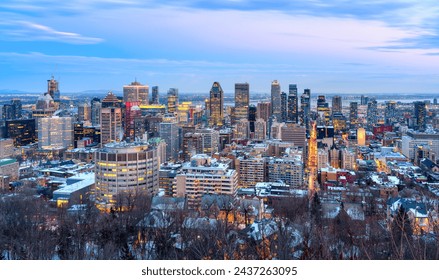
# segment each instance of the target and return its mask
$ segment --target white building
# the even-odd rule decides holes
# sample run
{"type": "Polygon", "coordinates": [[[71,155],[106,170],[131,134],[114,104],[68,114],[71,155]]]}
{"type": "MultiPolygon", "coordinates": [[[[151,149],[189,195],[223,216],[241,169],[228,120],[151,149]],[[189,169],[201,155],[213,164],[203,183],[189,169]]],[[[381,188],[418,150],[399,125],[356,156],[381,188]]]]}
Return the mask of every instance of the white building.
{"type": "Polygon", "coordinates": [[[190,162],[183,164],[180,174],[177,175],[175,181],[177,197],[187,197],[188,208],[195,209],[200,206],[201,198],[204,194],[224,194],[234,196],[236,196],[238,185],[238,173],[234,169],[229,169],[229,165],[218,161],[205,154],[199,154],[192,157],[190,162]]]}
{"type": "Polygon", "coordinates": [[[64,148],[68,148],[73,146],[73,117],[62,117],[54,116],[52,117],[46,117],[38,119],[38,144],[39,148],[57,148],[61,147],[64,148]]]}

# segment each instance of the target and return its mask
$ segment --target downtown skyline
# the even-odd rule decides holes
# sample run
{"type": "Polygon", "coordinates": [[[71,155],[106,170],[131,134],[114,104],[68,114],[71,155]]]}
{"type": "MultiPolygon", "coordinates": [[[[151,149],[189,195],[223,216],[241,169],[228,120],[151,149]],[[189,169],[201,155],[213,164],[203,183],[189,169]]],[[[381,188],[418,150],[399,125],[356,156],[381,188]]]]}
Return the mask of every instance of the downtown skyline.
{"type": "Polygon", "coordinates": [[[434,1],[370,1],[363,3],[336,0],[328,1],[279,1],[275,5],[268,1],[172,1],[155,1],[77,0],[61,3],[54,1],[7,1],[0,2],[0,58],[2,62],[0,88],[33,92],[42,90],[47,79],[53,75],[61,82],[61,92],[75,92],[87,90],[119,90],[134,79],[150,86],[158,85],[162,93],[173,86],[183,92],[208,92],[213,81],[219,81],[225,92],[233,92],[234,83],[249,82],[252,92],[268,92],[272,80],[279,80],[282,90],[286,91],[290,83],[321,93],[434,93],[438,92],[439,46],[437,42],[439,11],[434,1]]]}

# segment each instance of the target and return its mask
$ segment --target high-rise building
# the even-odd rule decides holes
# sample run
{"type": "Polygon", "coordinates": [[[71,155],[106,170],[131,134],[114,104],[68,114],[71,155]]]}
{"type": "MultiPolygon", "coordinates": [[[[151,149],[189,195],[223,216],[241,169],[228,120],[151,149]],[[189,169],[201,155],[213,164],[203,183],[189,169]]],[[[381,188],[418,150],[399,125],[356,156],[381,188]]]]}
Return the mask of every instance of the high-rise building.
{"type": "Polygon", "coordinates": [[[56,110],[56,105],[53,99],[50,94],[45,94],[38,97],[35,108],[32,112],[32,117],[36,119],[44,117],[51,117],[54,113],[56,110]]]}
{"type": "Polygon", "coordinates": [[[152,97],[151,104],[160,104],[159,99],[159,87],[157,86],[153,86],[152,89],[152,97]]]}
{"type": "Polygon", "coordinates": [[[281,181],[290,186],[290,188],[298,188],[303,186],[304,180],[303,182],[304,172],[302,158],[272,158],[267,162],[268,178],[268,182],[277,182],[281,181]]]}
{"type": "Polygon", "coordinates": [[[341,167],[346,170],[355,170],[356,155],[355,152],[352,151],[347,149],[348,148],[344,148],[342,151],[342,165],[341,167]]]}
{"type": "Polygon", "coordinates": [[[309,128],[309,117],[311,110],[311,93],[310,89],[304,89],[304,93],[301,95],[301,99],[300,122],[303,126],[304,124],[307,129],[309,128]]]}
{"type": "Polygon", "coordinates": [[[337,113],[341,113],[342,111],[342,100],[341,96],[335,95],[337,96],[333,96],[332,101],[332,112],[333,114],[337,112],[337,113]]]}
{"type": "Polygon", "coordinates": [[[190,132],[186,132],[183,137],[182,154],[182,160],[186,162],[190,161],[191,157],[197,154],[202,153],[203,147],[202,148],[203,142],[203,141],[201,133],[190,132]]]}
{"type": "Polygon", "coordinates": [[[362,95],[361,94],[361,98],[360,105],[367,105],[369,101],[369,97],[362,95]]]}
{"type": "Polygon", "coordinates": [[[205,129],[196,129],[195,132],[201,134],[202,138],[202,143],[201,147],[202,149],[200,153],[206,154],[209,156],[211,156],[219,151],[219,144],[220,132],[216,130],[208,128],[203,128],[205,129]]]}
{"type": "Polygon", "coordinates": [[[323,95],[319,95],[317,101],[317,111],[319,114],[320,119],[323,121],[325,125],[329,125],[330,121],[330,109],[328,104],[326,101],[326,97],[323,95]]]}
{"type": "Polygon", "coordinates": [[[55,116],[53,117],[42,118],[38,119],[38,144],[39,148],[66,148],[73,147],[73,117],[61,117],[55,116]]]}
{"type": "Polygon", "coordinates": [[[182,168],[180,174],[177,174],[175,182],[176,188],[176,197],[187,197],[187,204],[189,209],[197,209],[200,205],[202,196],[205,194],[210,194],[229,195],[233,198],[235,198],[238,190],[238,172],[233,169],[229,169],[229,165],[212,158],[204,154],[199,154],[192,157],[190,162],[184,163],[182,168]]]}
{"type": "Polygon", "coordinates": [[[10,138],[13,139],[14,145],[15,147],[19,147],[34,143],[38,140],[36,132],[36,123],[35,119],[24,119],[20,120],[6,120],[6,138],[10,138]]]}
{"type": "Polygon", "coordinates": [[[316,124],[317,123],[313,122],[310,125],[311,129],[310,130],[310,136],[308,140],[308,156],[307,160],[308,176],[308,193],[309,197],[313,197],[316,191],[316,185],[317,177],[318,169],[317,171],[318,165],[318,156],[317,137],[317,133],[316,124]]]}
{"type": "Polygon", "coordinates": [[[364,128],[358,128],[357,131],[357,145],[361,146],[365,146],[366,144],[366,132],[364,128]]]}
{"type": "Polygon", "coordinates": [[[10,120],[14,119],[14,109],[12,104],[4,104],[2,110],[2,119],[6,120],[10,120]]]}
{"type": "Polygon", "coordinates": [[[109,210],[116,207],[122,210],[130,204],[128,203],[133,203],[132,199],[139,199],[141,194],[151,195],[158,193],[159,183],[159,167],[160,163],[157,148],[149,145],[144,142],[131,142],[129,143],[121,142],[107,144],[102,148],[97,150],[94,156],[96,164],[95,165],[96,183],[94,191],[98,208],[102,210],[109,210]]]}
{"type": "Polygon", "coordinates": [[[253,137],[254,140],[259,140],[261,141],[266,139],[267,134],[267,130],[266,123],[262,118],[258,118],[255,123],[255,129],[253,137]]]}
{"type": "Polygon", "coordinates": [[[91,121],[92,125],[97,126],[95,125],[100,125],[100,112],[102,105],[101,107],[101,102],[99,98],[96,97],[92,99],[91,104],[91,121]]]}
{"type": "Polygon", "coordinates": [[[180,147],[179,131],[179,127],[177,122],[177,118],[170,115],[165,117],[163,121],[159,125],[159,137],[164,140],[165,140],[166,144],[166,160],[171,161],[176,161],[178,158],[180,147]]]}
{"type": "Polygon", "coordinates": [[[249,84],[247,83],[235,83],[235,121],[238,121],[242,119],[246,119],[248,118],[249,110],[249,84]]]}
{"type": "Polygon", "coordinates": [[[101,106],[103,108],[108,108],[112,107],[121,108],[123,103],[123,101],[111,92],[107,92],[109,93],[102,99],[101,106]]]}
{"type": "Polygon", "coordinates": [[[281,90],[279,82],[276,80],[274,80],[271,85],[271,114],[276,117],[279,122],[282,121],[282,111],[281,90]]]}
{"type": "Polygon", "coordinates": [[[396,103],[395,101],[386,101],[386,106],[384,114],[385,120],[385,124],[387,125],[391,125],[396,122],[397,122],[397,118],[396,103]]]}
{"type": "Polygon", "coordinates": [[[289,92],[287,102],[287,121],[292,121],[290,122],[298,123],[299,119],[298,104],[298,94],[297,85],[295,84],[290,84],[289,87],[289,92]]]}
{"type": "Polygon", "coordinates": [[[287,93],[282,91],[281,94],[281,119],[277,121],[283,122],[285,122],[287,121],[288,113],[288,98],[287,93]]]}
{"type": "Polygon", "coordinates": [[[85,102],[78,105],[78,121],[82,122],[83,121],[90,121],[91,119],[91,106],[85,102]]]}
{"type": "Polygon", "coordinates": [[[125,105],[125,129],[124,134],[126,138],[130,138],[132,140],[134,139],[136,130],[136,120],[137,120],[141,117],[140,102],[141,101],[136,101],[134,102],[126,102],[125,105]]]}
{"type": "Polygon", "coordinates": [[[420,131],[424,131],[426,127],[426,114],[427,116],[426,109],[426,103],[422,101],[417,101],[413,103],[414,105],[414,111],[415,125],[415,129],[419,130],[420,131]]]}
{"type": "Polygon", "coordinates": [[[350,102],[350,110],[349,119],[351,128],[357,128],[358,124],[358,103],[356,102],[350,102]]]}
{"type": "Polygon", "coordinates": [[[167,112],[172,114],[177,113],[178,105],[179,104],[178,89],[176,88],[170,88],[167,93],[167,112]]]}
{"type": "Polygon", "coordinates": [[[335,131],[338,132],[342,130],[346,129],[346,117],[341,113],[335,112],[337,113],[333,113],[332,117],[332,121],[333,125],[335,131]]]}
{"type": "Polygon", "coordinates": [[[143,85],[140,83],[136,81],[135,81],[128,85],[123,86],[123,101],[126,102],[134,102],[138,101],[143,105],[148,105],[149,103],[149,86],[147,85],[143,85]]]}
{"type": "Polygon", "coordinates": [[[50,80],[47,80],[47,85],[48,89],[47,90],[47,94],[49,94],[54,101],[55,102],[59,103],[60,101],[60,97],[59,84],[57,80],[55,80],[53,76],[52,76],[50,80]]]}
{"type": "Polygon", "coordinates": [[[165,197],[166,196],[172,196],[175,194],[174,183],[176,175],[179,173],[182,166],[181,164],[165,163],[164,163],[160,165],[159,174],[159,188],[164,190],[165,197]]]}
{"type": "Polygon", "coordinates": [[[378,110],[377,101],[373,98],[368,102],[367,111],[367,127],[369,130],[373,128],[378,122],[378,110]]]}
{"type": "Polygon", "coordinates": [[[304,148],[306,147],[306,129],[305,127],[295,123],[286,123],[285,125],[281,126],[280,130],[281,136],[281,140],[285,142],[292,142],[296,146],[304,148]]]}
{"type": "Polygon", "coordinates": [[[257,107],[255,105],[251,104],[249,107],[248,116],[249,126],[250,132],[251,134],[255,132],[255,122],[257,118],[257,107]]]}
{"type": "Polygon", "coordinates": [[[268,120],[271,114],[271,106],[270,102],[260,102],[258,103],[257,104],[257,118],[261,118],[262,119],[266,122],[268,122],[268,120]]]}
{"type": "Polygon", "coordinates": [[[235,124],[234,137],[236,139],[249,139],[250,137],[250,132],[249,121],[246,119],[241,119],[235,124]]]}
{"type": "Polygon", "coordinates": [[[109,107],[105,108],[101,108],[100,124],[101,130],[101,146],[111,142],[119,142],[123,139],[122,118],[122,113],[121,108],[113,107],[109,107]]]}
{"type": "Polygon", "coordinates": [[[242,189],[242,187],[253,187],[259,182],[267,182],[266,169],[266,162],[265,158],[261,157],[255,157],[241,156],[236,159],[236,164],[235,168],[239,173],[239,185],[242,189]]]}
{"type": "Polygon", "coordinates": [[[219,83],[218,82],[214,82],[210,91],[209,107],[210,107],[209,125],[212,127],[217,126],[219,127],[223,125],[224,113],[223,114],[224,104],[224,93],[219,83]]]}

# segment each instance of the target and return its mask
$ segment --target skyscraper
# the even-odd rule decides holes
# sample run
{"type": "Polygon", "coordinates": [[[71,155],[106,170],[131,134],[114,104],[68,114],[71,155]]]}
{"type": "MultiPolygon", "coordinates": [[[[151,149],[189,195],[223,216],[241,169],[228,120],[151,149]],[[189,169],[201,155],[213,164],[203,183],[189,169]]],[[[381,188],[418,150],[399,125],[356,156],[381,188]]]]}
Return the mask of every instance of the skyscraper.
{"type": "Polygon", "coordinates": [[[319,95],[317,101],[317,111],[319,114],[321,119],[324,120],[325,125],[329,125],[330,119],[330,111],[328,103],[326,101],[326,97],[323,95],[319,95]]]}
{"type": "Polygon", "coordinates": [[[378,114],[377,101],[373,98],[368,102],[367,111],[367,125],[368,129],[372,129],[374,125],[376,125],[378,121],[378,114]]]}
{"type": "Polygon", "coordinates": [[[151,103],[154,104],[159,104],[159,87],[157,86],[153,86],[152,89],[152,98],[151,103]]]}
{"type": "Polygon", "coordinates": [[[282,91],[281,94],[281,119],[277,120],[280,122],[285,122],[287,121],[288,109],[288,97],[287,93],[282,91]]]}
{"type": "Polygon", "coordinates": [[[100,113],[102,105],[100,99],[96,97],[92,99],[91,104],[91,121],[94,126],[100,125],[100,113]]]}
{"type": "Polygon", "coordinates": [[[337,96],[333,96],[332,101],[332,112],[333,114],[338,112],[339,113],[343,112],[342,111],[342,100],[341,96],[335,95],[337,96]]]}
{"type": "Polygon", "coordinates": [[[289,87],[289,91],[287,103],[287,121],[292,121],[290,122],[298,123],[298,96],[297,85],[295,84],[290,84],[289,87]]]}
{"type": "Polygon", "coordinates": [[[396,102],[394,101],[386,101],[385,118],[385,124],[390,125],[397,121],[397,115],[396,106],[396,102]]]}
{"type": "Polygon", "coordinates": [[[90,121],[91,119],[91,107],[88,103],[84,102],[78,105],[78,121],[82,122],[83,121],[90,121]]]}
{"type": "Polygon", "coordinates": [[[350,102],[350,115],[349,121],[350,119],[350,124],[351,128],[357,128],[358,124],[358,103],[356,102],[350,102]]]}
{"type": "Polygon", "coordinates": [[[60,101],[60,97],[59,84],[57,80],[55,80],[53,76],[52,76],[50,80],[47,80],[48,86],[47,94],[49,94],[55,102],[59,103],[60,101]]]}
{"type": "Polygon", "coordinates": [[[100,123],[101,129],[101,146],[111,142],[117,142],[121,141],[123,137],[122,120],[122,113],[121,108],[113,107],[109,107],[105,108],[102,108],[101,111],[100,123]]]}
{"type": "Polygon", "coordinates": [[[414,102],[414,110],[415,124],[415,128],[420,131],[424,131],[426,127],[426,103],[422,101],[418,101],[414,102]]]}
{"type": "Polygon", "coordinates": [[[301,124],[306,126],[307,130],[309,127],[309,117],[311,109],[310,98],[311,98],[310,94],[311,95],[310,89],[305,89],[303,94],[301,95],[301,99],[300,122],[301,124]]]}
{"type": "Polygon", "coordinates": [[[219,83],[218,82],[214,82],[210,91],[210,97],[209,102],[210,112],[209,125],[213,127],[214,126],[222,126],[223,124],[224,112],[223,114],[224,100],[224,93],[219,83]]]}
{"type": "Polygon", "coordinates": [[[235,83],[235,121],[248,118],[249,102],[249,84],[247,83],[235,83]]]}
{"type": "Polygon", "coordinates": [[[167,97],[168,109],[167,107],[168,112],[173,114],[177,112],[179,102],[178,95],[178,89],[176,88],[171,88],[168,90],[167,97]]]}
{"type": "Polygon", "coordinates": [[[146,105],[149,104],[149,86],[147,85],[143,85],[140,83],[136,81],[135,81],[128,85],[123,86],[123,101],[126,102],[133,102],[140,101],[142,105],[146,105]]]}
{"type": "Polygon", "coordinates": [[[268,120],[271,114],[271,107],[270,102],[259,102],[257,105],[257,111],[256,109],[257,114],[257,118],[261,118],[262,119],[266,122],[268,122],[268,120]]]}
{"type": "Polygon", "coordinates": [[[165,117],[163,121],[159,125],[159,137],[164,140],[165,140],[166,144],[166,160],[172,160],[174,161],[178,159],[178,154],[180,149],[179,140],[179,129],[177,121],[177,118],[171,115],[165,117]]]}
{"type": "Polygon", "coordinates": [[[271,85],[271,114],[276,117],[279,122],[282,121],[282,115],[281,96],[281,90],[279,82],[276,80],[274,80],[271,85]]]}

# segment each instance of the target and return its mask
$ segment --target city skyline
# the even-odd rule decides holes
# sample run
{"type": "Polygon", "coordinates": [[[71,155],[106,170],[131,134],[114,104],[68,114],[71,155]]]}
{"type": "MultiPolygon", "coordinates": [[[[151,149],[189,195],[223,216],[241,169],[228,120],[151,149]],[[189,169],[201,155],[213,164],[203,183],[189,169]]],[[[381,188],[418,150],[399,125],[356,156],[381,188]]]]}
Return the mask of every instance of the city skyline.
{"type": "Polygon", "coordinates": [[[0,5],[0,42],[0,56],[3,63],[0,88],[32,92],[43,91],[47,79],[53,75],[60,83],[60,93],[90,90],[122,90],[122,86],[136,79],[143,84],[161,87],[163,94],[169,88],[179,88],[180,92],[208,92],[212,82],[219,80],[225,92],[233,92],[234,83],[248,82],[253,92],[268,92],[272,80],[278,80],[284,92],[290,83],[298,84],[301,89],[310,88],[317,93],[415,93],[438,93],[439,48],[435,40],[439,10],[432,1],[376,1],[346,5],[345,1],[309,1],[301,2],[281,1],[274,4],[268,1],[211,1],[207,4],[197,1],[159,1],[130,1],[96,0],[86,2],[78,0],[61,3],[54,1],[18,1],[5,0],[0,5]]]}

